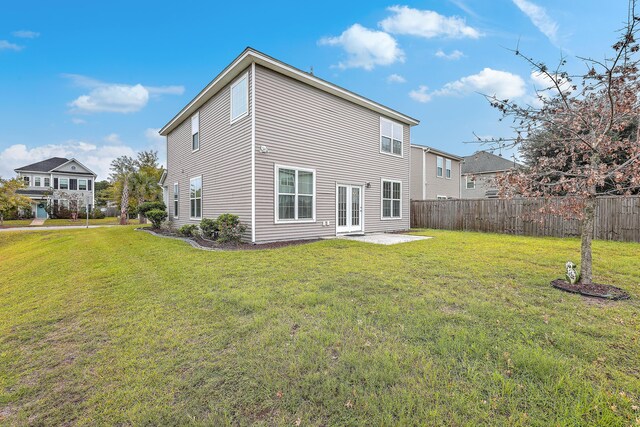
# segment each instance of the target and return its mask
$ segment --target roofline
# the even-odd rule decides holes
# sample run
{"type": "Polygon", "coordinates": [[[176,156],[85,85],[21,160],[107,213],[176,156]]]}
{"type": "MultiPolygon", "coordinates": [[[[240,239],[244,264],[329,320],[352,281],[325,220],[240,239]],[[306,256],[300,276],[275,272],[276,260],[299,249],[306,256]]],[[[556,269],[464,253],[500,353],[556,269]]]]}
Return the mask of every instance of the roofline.
{"type": "Polygon", "coordinates": [[[158,183],[160,186],[164,186],[165,181],[167,176],[167,169],[163,169],[163,171],[160,179],[158,183]]]}
{"type": "Polygon", "coordinates": [[[432,152],[436,154],[439,154],[443,156],[448,157],[455,160],[462,161],[464,160],[464,157],[445,152],[441,150],[436,149],[432,147],[416,144],[411,144],[412,149],[413,148],[418,148],[423,150],[427,152],[432,152]]]}
{"type": "Polygon", "coordinates": [[[501,172],[509,171],[517,168],[517,166],[513,166],[515,167],[504,169],[487,171],[473,172],[462,172],[462,175],[477,175],[494,173],[501,172]]]}
{"type": "Polygon", "coordinates": [[[159,134],[165,136],[180,124],[241,72],[253,62],[260,65],[339,97],[412,126],[419,124],[418,120],[329,82],[269,56],[248,46],[240,55],[219,74],[184,107],[160,130],[159,134]]]}
{"type": "Polygon", "coordinates": [[[71,158],[66,162],[47,172],[50,172],[65,173],[65,171],[58,171],[59,168],[73,161],[74,161],[84,168],[88,171],[95,177],[97,177],[97,174],[96,174],[91,170],[75,158],[71,158]]]}

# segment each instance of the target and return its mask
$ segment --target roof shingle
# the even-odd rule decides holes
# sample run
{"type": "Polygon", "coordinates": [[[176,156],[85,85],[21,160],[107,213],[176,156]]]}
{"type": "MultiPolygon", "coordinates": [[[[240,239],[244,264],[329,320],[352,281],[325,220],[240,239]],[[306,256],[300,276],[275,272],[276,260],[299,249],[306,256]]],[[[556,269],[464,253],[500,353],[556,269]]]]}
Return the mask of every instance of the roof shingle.
{"type": "Polygon", "coordinates": [[[69,159],[65,158],[57,157],[53,157],[48,159],[15,169],[16,172],[22,170],[27,171],[44,172],[48,172],[56,168],[69,161],[69,159]]]}
{"type": "Polygon", "coordinates": [[[462,164],[461,173],[464,174],[474,174],[508,170],[516,167],[520,167],[521,165],[512,160],[506,159],[500,156],[495,155],[486,151],[479,151],[469,156],[465,156],[462,164]]]}

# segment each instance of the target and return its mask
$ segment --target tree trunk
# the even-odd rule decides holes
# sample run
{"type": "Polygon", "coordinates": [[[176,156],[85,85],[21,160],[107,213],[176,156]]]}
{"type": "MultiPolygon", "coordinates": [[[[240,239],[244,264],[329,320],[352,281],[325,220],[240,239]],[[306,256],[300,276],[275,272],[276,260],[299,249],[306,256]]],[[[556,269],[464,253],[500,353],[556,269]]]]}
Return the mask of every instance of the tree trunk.
{"type": "Polygon", "coordinates": [[[123,188],[121,200],[121,211],[120,224],[125,226],[128,222],[128,213],[129,195],[128,180],[125,180],[123,184],[123,188]]]}
{"type": "MultiPolygon", "coordinates": [[[[142,213],[138,212],[138,216],[139,224],[146,224],[146,218],[142,213]]],[[[144,201],[142,198],[139,198],[138,201],[138,206],[139,208],[144,201]]]]}
{"type": "Polygon", "coordinates": [[[0,214],[0,226],[3,226],[4,224],[4,219],[3,214],[0,214]]]}
{"type": "Polygon", "coordinates": [[[584,213],[582,224],[581,237],[581,254],[580,277],[580,282],[584,284],[592,284],[592,240],[594,228],[595,211],[596,205],[596,200],[595,196],[591,196],[586,199],[583,213],[584,213]]]}

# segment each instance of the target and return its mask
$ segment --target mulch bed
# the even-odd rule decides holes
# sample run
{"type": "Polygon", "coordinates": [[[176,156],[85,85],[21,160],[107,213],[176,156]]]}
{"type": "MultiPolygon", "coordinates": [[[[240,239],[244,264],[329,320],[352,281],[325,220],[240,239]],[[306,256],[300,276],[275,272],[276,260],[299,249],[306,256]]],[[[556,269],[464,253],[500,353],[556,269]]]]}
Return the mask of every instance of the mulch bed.
{"type": "Polygon", "coordinates": [[[206,248],[212,250],[223,250],[227,251],[242,250],[254,250],[271,249],[310,243],[319,241],[319,239],[298,240],[274,242],[269,243],[255,244],[240,242],[227,242],[223,243],[203,238],[199,236],[188,238],[171,231],[164,229],[156,230],[152,230],[148,228],[141,228],[138,230],[146,231],[166,237],[192,241],[202,248],[206,248]]]}
{"type": "Polygon", "coordinates": [[[610,285],[593,283],[588,285],[580,283],[572,284],[571,283],[561,279],[556,279],[551,282],[552,286],[567,292],[576,293],[586,296],[601,298],[612,300],[625,300],[630,298],[630,295],[625,291],[617,287],[610,285]]]}

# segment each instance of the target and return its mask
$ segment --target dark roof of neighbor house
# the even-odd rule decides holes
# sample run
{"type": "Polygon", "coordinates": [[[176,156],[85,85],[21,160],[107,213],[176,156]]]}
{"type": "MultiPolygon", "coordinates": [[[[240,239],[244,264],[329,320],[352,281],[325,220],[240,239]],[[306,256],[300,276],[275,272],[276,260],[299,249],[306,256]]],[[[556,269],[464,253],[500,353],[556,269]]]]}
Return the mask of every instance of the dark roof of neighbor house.
{"type": "Polygon", "coordinates": [[[48,190],[27,189],[26,189],[17,189],[16,192],[18,194],[28,195],[43,196],[50,194],[50,191],[48,190]]]}
{"type": "Polygon", "coordinates": [[[48,172],[70,161],[66,158],[57,157],[53,157],[48,159],[15,169],[16,172],[22,170],[26,171],[43,172],[48,172]]]}
{"type": "Polygon", "coordinates": [[[507,159],[501,156],[496,155],[486,151],[479,151],[469,156],[465,156],[462,164],[461,171],[462,174],[473,174],[503,171],[511,169],[515,167],[520,167],[521,165],[512,160],[507,159]]]}

